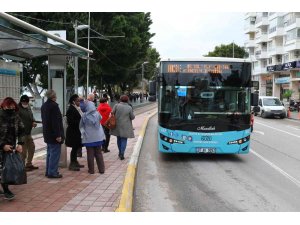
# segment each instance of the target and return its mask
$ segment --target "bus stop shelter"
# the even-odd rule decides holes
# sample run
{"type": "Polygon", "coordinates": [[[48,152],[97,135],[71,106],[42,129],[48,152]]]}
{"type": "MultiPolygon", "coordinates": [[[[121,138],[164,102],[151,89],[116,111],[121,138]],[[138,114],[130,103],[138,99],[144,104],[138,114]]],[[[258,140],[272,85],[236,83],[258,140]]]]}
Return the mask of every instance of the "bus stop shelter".
{"type": "MultiPolygon", "coordinates": [[[[93,52],[93,51],[61,38],[44,30],[30,24],[6,13],[0,12],[0,58],[4,59],[7,61],[23,62],[29,60],[39,57],[48,56],[48,89],[52,89],[56,91],[57,95],[57,101],[63,115],[66,115],[67,100],[66,85],[67,69],[67,62],[74,57],[79,57],[83,59],[88,59],[93,52]],[[49,43],[49,39],[55,42],[56,44],[49,43]]],[[[66,147],[62,145],[61,165],[66,167],[66,147]]],[[[5,79],[7,83],[13,83],[14,80],[5,79]]],[[[17,81],[18,77],[14,79],[17,81]]]]}
{"type": "Polygon", "coordinates": [[[66,73],[67,61],[75,57],[79,57],[86,60],[94,51],[87,49],[72,42],[68,41],[30,24],[10,15],[6,13],[0,12],[0,57],[6,59],[21,62],[43,56],[48,56],[48,87],[57,91],[60,107],[63,114],[66,114],[66,73]],[[57,44],[50,44],[49,39],[55,42],[57,44]]]}

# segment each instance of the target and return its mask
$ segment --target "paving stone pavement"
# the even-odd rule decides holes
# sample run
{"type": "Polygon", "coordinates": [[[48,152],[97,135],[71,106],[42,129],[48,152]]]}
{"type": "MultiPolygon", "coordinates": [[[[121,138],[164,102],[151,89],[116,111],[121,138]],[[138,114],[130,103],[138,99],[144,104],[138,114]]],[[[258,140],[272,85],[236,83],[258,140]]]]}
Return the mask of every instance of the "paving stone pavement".
{"type": "MultiPolygon", "coordinates": [[[[14,200],[10,201],[5,200],[0,195],[0,212],[58,212],[68,212],[72,211],[81,212],[114,212],[118,206],[121,195],[122,187],[127,168],[134,146],[137,141],[139,133],[145,118],[151,113],[149,112],[137,115],[133,123],[135,138],[129,139],[125,154],[125,160],[119,160],[118,155],[118,151],[115,136],[111,136],[109,148],[111,151],[108,153],[104,153],[104,160],[106,169],[104,174],[96,173],[92,175],[88,173],[85,148],[83,148],[83,157],[78,159],[80,164],[86,165],[79,171],[70,171],[66,168],[60,168],[60,173],[64,175],[62,179],[50,179],[44,176],[45,172],[45,155],[41,155],[42,151],[36,153],[33,164],[39,166],[38,170],[27,172],[28,180],[28,184],[16,186],[11,185],[10,188],[16,196],[14,200]]],[[[41,135],[37,135],[35,141],[36,149],[40,149],[46,146],[41,135]]],[[[68,147],[68,157],[71,149],[68,147]]]]}

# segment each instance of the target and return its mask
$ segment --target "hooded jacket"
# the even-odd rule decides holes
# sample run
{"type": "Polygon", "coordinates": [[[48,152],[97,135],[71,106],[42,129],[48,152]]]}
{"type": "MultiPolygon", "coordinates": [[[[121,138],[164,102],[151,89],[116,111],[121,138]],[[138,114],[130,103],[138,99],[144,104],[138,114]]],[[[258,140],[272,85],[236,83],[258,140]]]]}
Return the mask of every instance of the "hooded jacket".
{"type": "Polygon", "coordinates": [[[86,112],[83,115],[80,121],[79,127],[80,129],[82,141],[83,144],[88,143],[92,143],[101,141],[105,140],[105,135],[102,127],[100,123],[98,122],[100,121],[102,117],[101,116],[97,111],[95,106],[93,102],[89,101],[87,101],[85,105],[86,112]]]}

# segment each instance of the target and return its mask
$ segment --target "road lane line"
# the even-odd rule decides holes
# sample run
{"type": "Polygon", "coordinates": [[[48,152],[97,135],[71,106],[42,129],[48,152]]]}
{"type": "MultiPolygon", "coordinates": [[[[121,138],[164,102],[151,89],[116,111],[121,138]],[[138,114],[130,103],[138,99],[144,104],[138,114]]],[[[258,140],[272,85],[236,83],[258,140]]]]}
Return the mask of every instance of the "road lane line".
{"type": "Polygon", "coordinates": [[[262,131],[258,131],[254,130],[253,133],[257,133],[263,135],[264,135],[264,132],[262,131]]]}
{"type": "Polygon", "coordinates": [[[275,130],[288,134],[295,137],[300,138],[300,136],[298,135],[296,135],[292,133],[282,130],[269,126],[262,123],[256,122],[256,124],[260,124],[261,125],[272,129],[275,130]]]}
{"type": "Polygon", "coordinates": [[[255,155],[269,165],[274,169],[280,173],[288,179],[295,184],[300,188],[300,181],[295,178],[277,166],[273,163],[268,160],[261,155],[256,152],[252,149],[250,149],[250,152],[255,155]]]}

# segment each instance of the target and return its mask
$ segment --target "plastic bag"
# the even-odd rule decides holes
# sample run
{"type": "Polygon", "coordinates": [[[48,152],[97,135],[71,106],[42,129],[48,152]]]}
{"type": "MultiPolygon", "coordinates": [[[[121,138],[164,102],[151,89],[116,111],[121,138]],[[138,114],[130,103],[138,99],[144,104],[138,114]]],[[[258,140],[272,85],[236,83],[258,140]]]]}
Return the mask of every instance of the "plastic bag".
{"type": "Polygon", "coordinates": [[[1,176],[1,183],[12,185],[17,185],[26,184],[27,182],[27,177],[24,164],[19,153],[17,152],[10,152],[4,154],[2,175],[1,176]]]}

